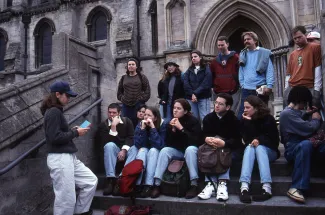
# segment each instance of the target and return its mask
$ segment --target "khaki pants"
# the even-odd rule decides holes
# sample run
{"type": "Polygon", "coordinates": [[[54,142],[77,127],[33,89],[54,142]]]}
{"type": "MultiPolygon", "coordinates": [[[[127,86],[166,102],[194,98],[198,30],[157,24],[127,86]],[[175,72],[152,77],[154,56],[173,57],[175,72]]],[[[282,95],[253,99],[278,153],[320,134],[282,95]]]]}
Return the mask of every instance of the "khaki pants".
{"type": "Polygon", "coordinates": [[[61,153],[49,153],[47,159],[47,164],[50,171],[50,175],[52,179],[55,196],[54,207],[54,215],[72,215],[75,213],[80,214],[89,211],[90,206],[94,195],[96,190],[98,180],[91,170],[87,167],[79,160],[77,158],[75,154],[61,153]],[[76,198],[76,187],[79,192],[76,198]]]}

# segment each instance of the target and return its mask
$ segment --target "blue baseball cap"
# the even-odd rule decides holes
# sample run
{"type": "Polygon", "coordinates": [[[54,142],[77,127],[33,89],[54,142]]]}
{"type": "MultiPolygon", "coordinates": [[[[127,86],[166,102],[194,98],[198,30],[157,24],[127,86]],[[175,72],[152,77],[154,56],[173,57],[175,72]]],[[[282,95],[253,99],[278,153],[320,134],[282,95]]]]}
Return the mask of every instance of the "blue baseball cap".
{"type": "Polygon", "coordinates": [[[70,89],[70,87],[68,83],[64,81],[58,81],[54,82],[54,83],[50,85],[50,88],[51,92],[56,92],[65,93],[72,97],[76,97],[78,94],[74,92],[70,89]]]}

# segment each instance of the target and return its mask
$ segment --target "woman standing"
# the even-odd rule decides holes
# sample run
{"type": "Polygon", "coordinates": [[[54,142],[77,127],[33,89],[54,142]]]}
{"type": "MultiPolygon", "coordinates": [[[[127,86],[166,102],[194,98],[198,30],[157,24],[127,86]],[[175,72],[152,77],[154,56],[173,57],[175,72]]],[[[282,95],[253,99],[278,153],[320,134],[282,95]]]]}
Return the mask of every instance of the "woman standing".
{"type": "Polygon", "coordinates": [[[47,164],[50,170],[50,175],[52,179],[55,196],[54,207],[54,215],[67,215],[78,214],[89,215],[93,212],[89,210],[93,197],[95,193],[98,180],[91,170],[84,165],[76,156],[77,149],[75,145],[72,141],[75,137],[82,136],[86,134],[89,128],[81,128],[77,126],[71,129],[70,130],[66,120],[63,114],[63,106],[67,105],[70,97],[74,97],[78,96],[75,92],[71,91],[69,84],[63,81],[57,81],[50,86],[51,93],[45,98],[41,106],[41,111],[44,116],[44,124],[46,140],[49,150],[47,158],[47,164]],[[76,199],[76,194],[75,190],[76,186],[80,191],[76,199]]]}
{"type": "Polygon", "coordinates": [[[143,173],[138,179],[136,185],[138,186],[137,191],[139,192],[142,190],[139,197],[145,198],[150,197],[154,180],[154,174],[156,169],[158,157],[160,150],[164,147],[165,143],[165,139],[167,126],[167,121],[162,120],[158,109],[153,107],[148,107],[145,111],[144,120],[138,124],[135,130],[134,140],[134,144],[139,150],[136,159],[142,159],[145,171],[145,177],[143,189],[138,185],[141,185],[143,173]]]}
{"type": "Polygon", "coordinates": [[[168,61],[164,66],[164,67],[166,71],[162,80],[162,84],[160,85],[161,89],[161,95],[159,104],[161,105],[160,111],[162,116],[164,120],[169,122],[171,120],[172,116],[172,108],[171,108],[175,100],[180,98],[184,98],[184,92],[183,83],[181,75],[182,75],[178,64],[177,64],[173,61],[168,61]]]}
{"type": "Polygon", "coordinates": [[[121,101],[123,105],[122,108],[123,116],[130,118],[133,123],[134,127],[136,127],[138,121],[136,115],[136,111],[138,106],[148,101],[150,97],[150,87],[149,82],[146,76],[141,73],[142,68],[138,66],[140,65],[136,59],[130,58],[127,63],[127,67],[126,75],[123,75],[120,80],[118,86],[117,99],[121,101]]]}
{"type": "Polygon", "coordinates": [[[244,112],[242,116],[241,125],[242,136],[246,147],[243,159],[240,180],[241,185],[240,200],[245,203],[251,203],[251,198],[249,194],[249,185],[251,182],[251,177],[255,161],[256,160],[258,164],[262,186],[261,193],[258,195],[252,195],[252,201],[264,201],[272,197],[271,186],[272,181],[269,163],[274,161],[281,155],[278,149],[279,141],[279,135],[275,119],[270,113],[270,111],[262,100],[256,96],[251,96],[246,97],[244,104],[244,112]]]}
{"type": "Polygon", "coordinates": [[[157,198],[160,194],[160,187],[162,178],[164,173],[167,168],[169,163],[173,157],[184,157],[188,168],[191,182],[191,186],[187,192],[185,198],[189,199],[195,197],[198,193],[198,171],[197,156],[198,146],[203,142],[202,135],[201,126],[198,120],[191,113],[191,107],[186,99],[176,99],[173,108],[173,114],[174,118],[170,122],[167,128],[166,137],[166,146],[160,151],[157,163],[157,167],[155,171],[155,185],[152,191],[151,196],[153,198],[157,198]]]}
{"type": "Polygon", "coordinates": [[[211,108],[210,106],[212,82],[212,74],[208,65],[205,64],[200,51],[195,50],[191,52],[192,65],[188,69],[184,76],[184,87],[186,99],[187,99],[191,106],[192,111],[193,115],[199,119],[202,123],[203,118],[209,113],[211,108]]]}

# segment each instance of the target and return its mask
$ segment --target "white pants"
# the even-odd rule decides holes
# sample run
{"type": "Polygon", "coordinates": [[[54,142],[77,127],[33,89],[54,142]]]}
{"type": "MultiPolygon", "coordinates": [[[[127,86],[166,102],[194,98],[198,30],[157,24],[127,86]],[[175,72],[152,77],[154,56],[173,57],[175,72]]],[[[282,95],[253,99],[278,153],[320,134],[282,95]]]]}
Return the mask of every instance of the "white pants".
{"type": "Polygon", "coordinates": [[[50,170],[50,175],[52,179],[53,187],[55,195],[54,208],[54,215],[73,215],[74,213],[79,214],[89,211],[92,200],[95,193],[98,180],[91,170],[87,167],[79,160],[77,158],[75,154],[61,153],[49,153],[47,159],[47,164],[50,170]],[[76,199],[76,187],[79,193],[76,199]]]}

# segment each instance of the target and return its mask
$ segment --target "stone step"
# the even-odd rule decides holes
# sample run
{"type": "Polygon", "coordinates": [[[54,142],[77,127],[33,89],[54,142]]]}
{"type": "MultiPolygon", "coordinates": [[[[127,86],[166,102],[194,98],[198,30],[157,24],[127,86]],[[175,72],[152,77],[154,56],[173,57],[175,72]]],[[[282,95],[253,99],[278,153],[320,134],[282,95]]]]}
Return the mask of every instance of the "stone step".
{"type": "MultiPolygon", "coordinates": [[[[291,185],[291,177],[287,177],[275,176],[276,177],[272,177],[273,182],[272,185],[272,191],[273,195],[278,196],[285,196],[287,192],[291,185]]],[[[319,178],[311,178],[310,183],[310,189],[308,195],[314,197],[318,197],[325,198],[325,179],[319,178]]],[[[239,177],[231,177],[231,178],[227,185],[229,194],[235,194],[239,195],[240,189],[239,177]]],[[[260,190],[261,186],[260,179],[255,177],[252,178],[251,189],[251,193],[253,194],[257,194],[260,190]]],[[[105,180],[105,176],[103,175],[98,175],[99,182],[97,187],[98,189],[102,189],[104,185],[105,180]]],[[[199,185],[201,191],[204,187],[204,181],[201,179],[199,185]]]]}
{"type": "MultiPolygon", "coordinates": [[[[147,205],[151,206],[153,210],[153,214],[170,215],[200,215],[231,214],[256,215],[283,215],[287,214],[304,215],[308,214],[319,215],[325,215],[325,199],[317,198],[308,198],[306,204],[299,204],[294,202],[285,196],[274,196],[270,199],[264,202],[254,202],[250,204],[244,204],[240,202],[237,195],[230,195],[228,201],[224,202],[218,202],[214,197],[208,200],[188,199],[164,196],[161,196],[156,199],[147,198],[149,199],[136,199],[136,205],[147,205]]],[[[102,196],[102,190],[97,190],[92,205],[96,210],[106,210],[113,205],[131,205],[131,201],[130,198],[107,196],[102,196]]]]}

